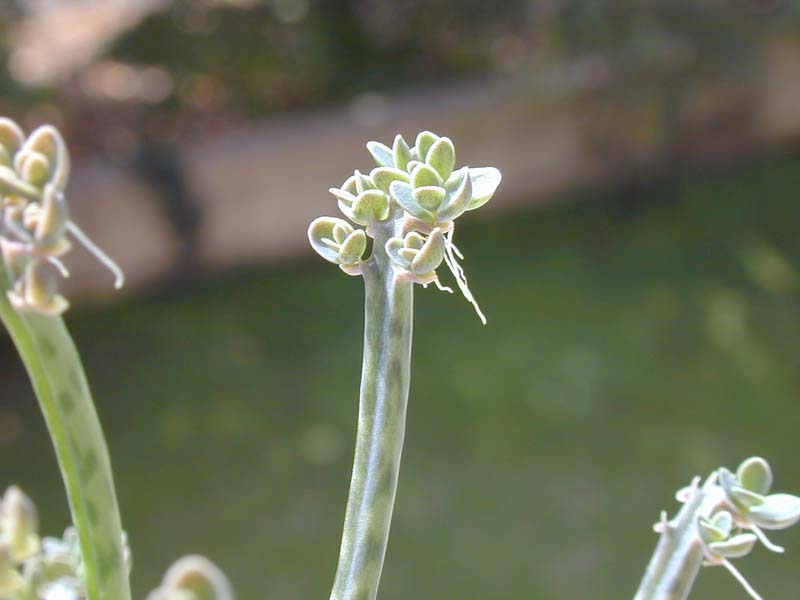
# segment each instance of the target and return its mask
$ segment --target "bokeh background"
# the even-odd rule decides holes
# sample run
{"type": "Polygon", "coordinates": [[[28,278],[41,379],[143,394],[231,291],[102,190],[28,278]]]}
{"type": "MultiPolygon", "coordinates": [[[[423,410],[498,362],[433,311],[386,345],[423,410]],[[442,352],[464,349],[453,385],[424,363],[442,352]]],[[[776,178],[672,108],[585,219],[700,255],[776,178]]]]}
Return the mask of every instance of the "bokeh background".
{"type": "MultiPolygon", "coordinates": [[[[430,129],[454,138],[461,163],[498,166],[505,180],[490,205],[461,219],[458,235],[473,289],[490,319],[484,328],[462,298],[420,289],[417,296],[412,385],[404,461],[380,598],[631,598],[657,538],[650,528],[662,509],[677,510],[672,494],[694,476],[758,453],[772,461],[779,489],[800,492],[798,429],[800,386],[800,5],[792,0],[460,0],[0,0],[0,112],[32,127],[46,121],[63,128],[76,162],[70,196],[75,219],[121,263],[130,278],[124,293],[114,294],[109,274],[77,250],[71,258],[69,324],[83,353],[114,460],[120,500],[135,559],[134,594],[142,598],[173,559],[187,552],[203,552],[227,570],[241,599],[325,599],[334,573],[354,442],[362,330],[362,285],[310,254],[304,232],[311,217],[337,212],[326,189],[371,163],[362,143],[430,129]]],[[[68,520],[60,478],[36,401],[10,342],[1,339],[0,472],[5,483],[17,482],[38,501],[45,531],[58,535],[68,520]]],[[[758,549],[738,566],[767,599],[799,597],[800,530],[774,534],[788,549],[782,558],[758,549]]],[[[746,595],[723,570],[707,568],[695,589],[696,598],[738,598],[746,595]]]]}

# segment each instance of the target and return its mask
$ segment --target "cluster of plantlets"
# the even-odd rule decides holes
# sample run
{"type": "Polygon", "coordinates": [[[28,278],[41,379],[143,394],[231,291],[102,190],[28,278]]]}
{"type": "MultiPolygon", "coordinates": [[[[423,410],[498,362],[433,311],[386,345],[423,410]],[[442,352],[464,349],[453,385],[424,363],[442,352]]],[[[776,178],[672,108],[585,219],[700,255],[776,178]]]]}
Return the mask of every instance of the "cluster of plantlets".
{"type": "Polygon", "coordinates": [[[683,503],[683,508],[673,520],[669,521],[664,511],[654,528],[661,536],[636,596],[636,600],[684,599],[688,596],[701,566],[723,566],[737,579],[751,597],[757,600],[761,598],[729,560],[748,555],[759,539],[769,551],[782,553],[784,549],[770,542],[762,530],[782,529],[792,526],[800,520],[800,497],[785,493],[769,494],[773,481],[772,469],[763,458],[753,457],[742,462],[734,473],[723,467],[711,474],[701,486],[699,476],[689,486],[678,491],[676,498],[683,503]]]}
{"type": "Polygon", "coordinates": [[[456,155],[451,139],[425,131],[418,135],[412,148],[397,134],[391,148],[379,142],[369,142],[366,147],[378,165],[367,175],[356,170],[340,188],[330,188],[343,214],[362,230],[337,217],[319,217],[312,222],[307,233],[312,247],[323,257],[351,275],[362,275],[365,283],[365,341],[355,455],[337,572],[331,595],[331,600],[371,600],[376,597],[389,534],[403,442],[409,386],[412,325],[413,285],[434,283],[441,289],[450,290],[440,283],[437,269],[444,261],[462,292],[486,323],[467,285],[466,277],[458,259],[464,258],[453,242],[454,221],[467,211],[478,208],[490,200],[501,180],[500,172],[493,167],[455,169],[456,155]]]}
{"type": "Polygon", "coordinates": [[[39,538],[37,513],[33,503],[16,485],[7,489],[0,503],[0,597],[16,600],[36,600],[54,598],[69,600],[82,598],[84,593],[82,560],[74,528],[68,528],[62,538],[39,538]]]}
{"type": "Polygon", "coordinates": [[[372,140],[366,147],[378,165],[366,175],[356,170],[340,188],[331,188],[330,192],[337,198],[340,211],[353,222],[364,226],[365,230],[355,229],[346,221],[333,217],[321,217],[313,221],[309,229],[309,240],[314,249],[325,259],[340,265],[343,271],[352,275],[364,274],[368,236],[383,245],[372,254],[376,260],[383,252],[389,257],[398,277],[406,281],[426,285],[433,282],[442,290],[453,291],[441,285],[436,270],[444,260],[463,294],[474,306],[482,321],[486,321],[467,285],[466,275],[457,260],[464,257],[453,243],[454,221],[467,211],[477,209],[490,200],[501,180],[500,171],[493,167],[455,169],[455,149],[451,140],[428,131],[418,133],[414,147],[410,147],[400,134],[396,135],[392,148],[372,140]]]}
{"type": "Polygon", "coordinates": [[[2,217],[0,224],[0,241],[5,267],[12,282],[12,289],[7,292],[9,300],[16,309],[31,310],[48,315],[60,315],[68,306],[68,302],[58,291],[57,272],[66,277],[70,274],[61,260],[71,247],[69,236],[80,242],[115,274],[117,289],[123,285],[124,279],[122,272],[112,260],[96,246],[70,218],[65,193],[70,171],[70,160],[66,145],[62,137],[54,127],[47,125],[39,127],[27,139],[21,128],[10,119],[0,117],[0,190],[2,217]]]}
{"type": "MultiPolygon", "coordinates": [[[[16,487],[9,488],[0,505],[0,597],[9,600],[130,600],[129,555],[120,517],[107,447],[77,349],[59,315],[70,305],[58,290],[58,275],[70,274],[62,261],[76,239],[115,274],[117,288],[123,284],[122,271],[71,221],[65,194],[70,168],[69,152],[60,133],[53,126],[43,125],[26,137],[21,128],[10,119],[0,117],[0,246],[3,262],[0,272],[0,316],[26,367],[52,439],[67,494],[73,523],[62,539],[38,537],[35,505],[16,487]]],[[[149,596],[154,600],[232,600],[232,589],[218,568],[201,558],[179,560],[168,572],[161,586],[149,596]]]]}

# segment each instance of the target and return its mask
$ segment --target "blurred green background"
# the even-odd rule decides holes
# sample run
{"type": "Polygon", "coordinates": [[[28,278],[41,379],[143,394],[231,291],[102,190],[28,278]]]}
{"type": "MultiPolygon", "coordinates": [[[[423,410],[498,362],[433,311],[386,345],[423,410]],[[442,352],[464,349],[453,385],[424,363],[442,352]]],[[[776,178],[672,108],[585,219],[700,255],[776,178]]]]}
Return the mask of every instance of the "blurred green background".
{"type": "MultiPolygon", "coordinates": [[[[46,84],[14,76],[13,45],[6,45],[0,104],[6,114],[53,115],[75,139],[78,158],[109,153],[101,126],[82,128],[80,119],[100,106],[96,126],[139,111],[146,126],[135,134],[168,136],[171,143],[250,126],[260,118],[339,101],[368,90],[386,92],[477,76],[509,78],[530,87],[530,107],[593,115],[592,108],[657,106],[656,135],[667,141],[654,167],[550,195],[546,208],[521,198],[515,209],[467,218],[458,236],[473,290],[490,319],[484,328],[464,300],[429,289],[417,291],[412,379],[406,446],[380,598],[631,598],[657,539],[651,528],[662,509],[675,512],[674,492],[697,476],[757,453],[772,462],[778,490],[800,492],[797,436],[800,392],[800,153],[796,141],[748,146],[744,156],[712,169],[686,168],[673,118],[698,84],[727,77],[759,83],[758,49],[773,39],[799,36],[797,4],[765,1],[673,3],[604,1],[486,2],[275,2],[168,3],[146,12],[67,78],[46,84]],[[172,89],[157,101],[98,99],[74,82],[108,59],[156,67],[169,75],[172,89]],[[616,77],[600,88],[548,89],[553,69],[586,52],[604,60],[616,77]],[[221,100],[198,106],[189,91],[198,79],[211,89],[225,89],[221,100]],[[181,36],[199,36],[207,43],[177,44],[181,36]]],[[[143,597],[177,555],[200,551],[225,568],[241,598],[326,598],[334,572],[352,458],[361,354],[363,292],[360,283],[319,260],[299,256],[230,268],[224,273],[182,273],[113,303],[77,305],[67,320],[82,351],[113,456],[120,500],[134,555],[134,595],[143,597]]],[[[17,483],[38,502],[45,531],[57,535],[69,519],[53,453],[29,385],[10,342],[2,341],[0,467],[4,483],[17,483]]],[[[788,550],[782,558],[759,548],[738,566],[766,599],[797,598],[800,530],[771,536],[788,550]]],[[[692,597],[742,599],[746,595],[723,569],[705,569],[692,597]]],[[[3,4],[3,28],[57,11],[58,1],[3,4]]]]}

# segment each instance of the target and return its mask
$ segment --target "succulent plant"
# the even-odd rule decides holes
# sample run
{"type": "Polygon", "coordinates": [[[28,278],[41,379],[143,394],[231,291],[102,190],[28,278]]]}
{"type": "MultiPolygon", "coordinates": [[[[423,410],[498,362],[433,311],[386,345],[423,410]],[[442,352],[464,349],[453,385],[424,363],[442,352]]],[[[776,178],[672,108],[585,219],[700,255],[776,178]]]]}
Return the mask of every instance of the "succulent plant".
{"type": "Polygon", "coordinates": [[[331,600],[375,599],[389,533],[404,435],[410,366],[413,286],[434,283],[440,290],[453,291],[441,284],[437,270],[443,263],[450,270],[464,296],[472,303],[482,321],[486,321],[468,287],[466,277],[458,259],[464,257],[453,242],[454,222],[463,214],[488,202],[500,182],[500,172],[493,168],[455,168],[456,154],[451,140],[423,130],[412,147],[398,134],[391,147],[378,142],[368,142],[367,149],[378,165],[367,174],[357,170],[339,187],[329,189],[344,216],[364,230],[335,217],[317,217],[307,231],[312,248],[349,274],[363,276],[366,293],[365,343],[356,451],[336,577],[331,595],[331,600]]]}

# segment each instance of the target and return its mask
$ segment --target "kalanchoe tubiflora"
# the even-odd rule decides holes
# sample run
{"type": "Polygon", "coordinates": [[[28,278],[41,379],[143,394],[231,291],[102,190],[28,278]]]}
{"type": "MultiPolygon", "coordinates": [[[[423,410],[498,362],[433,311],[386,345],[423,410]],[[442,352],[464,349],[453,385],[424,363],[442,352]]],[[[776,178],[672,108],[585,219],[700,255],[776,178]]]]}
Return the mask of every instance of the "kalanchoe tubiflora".
{"type": "Polygon", "coordinates": [[[752,598],[759,599],[759,595],[729,560],[747,556],[759,539],[770,551],[783,552],[782,548],[771,543],[761,529],[782,529],[797,523],[800,518],[800,497],[788,494],[769,494],[773,478],[769,464],[762,458],[752,457],[740,464],[735,474],[723,467],[714,472],[701,486],[699,477],[694,479],[691,485],[678,492],[677,499],[685,504],[674,520],[668,521],[665,512],[654,528],[661,536],[635,600],[669,600],[686,598],[701,566],[723,566],[737,579],[752,598]]]}
{"type": "Polygon", "coordinates": [[[123,280],[122,272],[110,258],[98,248],[70,218],[65,193],[70,171],[70,160],[66,144],[58,131],[50,125],[41,126],[26,138],[21,128],[9,118],[0,118],[0,244],[8,273],[12,281],[12,289],[6,292],[13,306],[20,310],[29,310],[49,315],[61,314],[68,306],[68,302],[58,291],[57,273],[68,277],[68,272],[61,259],[71,248],[70,237],[80,242],[115,274],[117,287],[121,287],[123,280]]]}
{"type": "MultiPolygon", "coordinates": [[[[368,142],[367,148],[377,164],[367,175],[357,170],[338,188],[331,188],[330,192],[336,197],[341,212],[354,223],[365,226],[367,235],[374,238],[378,224],[389,222],[400,223],[399,234],[385,241],[386,250],[397,272],[411,281],[425,285],[432,282],[442,289],[451,291],[440,284],[436,270],[443,261],[448,267],[465,297],[471,302],[484,324],[485,319],[468,287],[466,277],[458,261],[463,257],[453,242],[454,221],[467,211],[478,208],[490,200],[501,180],[500,171],[493,167],[456,167],[455,147],[450,139],[425,130],[417,135],[415,145],[410,148],[401,135],[397,135],[391,148],[379,142],[368,142]],[[424,246],[427,236],[432,236],[437,229],[435,255],[440,257],[438,262],[422,274],[417,266],[431,261],[420,257],[415,264],[406,259],[421,239],[424,246]],[[408,233],[415,233],[417,237],[408,239],[408,233]]],[[[337,253],[345,238],[338,241],[332,237],[333,224],[341,220],[323,217],[314,221],[309,229],[310,243],[324,259],[340,264],[347,273],[360,274],[358,265],[367,246],[354,245],[361,253],[354,262],[347,263],[337,253]]],[[[345,258],[352,261],[356,255],[352,251],[345,258]]],[[[427,256],[428,245],[422,253],[427,256]]]]}
{"type": "Polygon", "coordinates": [[[391,147],[378,142],[369,142],[366,147],[378,165],[366,174],[357,170],[338,188],[330,188],[344,217],[365,228],[359,230],[340,218],[320,217],[312,222],[307,233],[312,246],[324,259],[339,265],[347,274],[363,276],[365,284],[365,340],[356,449],[337,572],[331,595],[331,600],[373,600],[376,596],[389,533],[403,441],[410,372],[413,285],[433,283],[443,290],[452,291],[440,283],[437,271],[443,262],[452,273],[464,296],[473,304],[484,324],[485,320],[469,290],[464,272],[456,258],[464,258],[453,243],[454,221],[464,213],[488,202],[500,182],[500,172],[494,168],[456,168],[456,154],[451,140],[426,131],[419,134],[413,148],[398,134],[391,147]]]}

